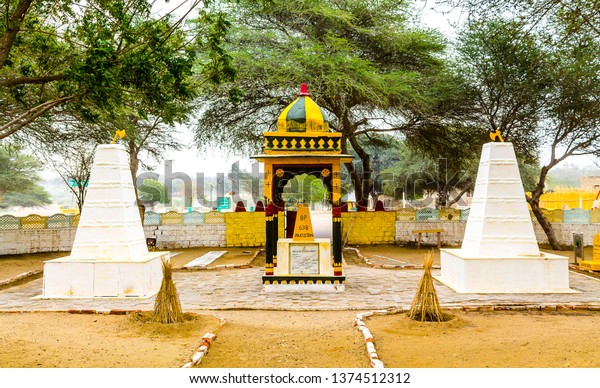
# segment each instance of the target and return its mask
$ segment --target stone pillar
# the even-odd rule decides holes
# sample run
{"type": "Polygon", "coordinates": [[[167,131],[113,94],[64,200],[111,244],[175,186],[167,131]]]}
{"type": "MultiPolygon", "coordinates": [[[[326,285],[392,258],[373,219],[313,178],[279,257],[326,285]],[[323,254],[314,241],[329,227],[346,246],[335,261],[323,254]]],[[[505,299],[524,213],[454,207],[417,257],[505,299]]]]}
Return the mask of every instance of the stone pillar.
{"type": "Polygon", "coordinates": [[[341,211],[341,207],[339,204],[335,205],[335,203],[332,207],[333,216],[332,218],[333,226],[332,230],[333,250],[333,258],[334,276],[342,276],[342,234],[341,211]]]}

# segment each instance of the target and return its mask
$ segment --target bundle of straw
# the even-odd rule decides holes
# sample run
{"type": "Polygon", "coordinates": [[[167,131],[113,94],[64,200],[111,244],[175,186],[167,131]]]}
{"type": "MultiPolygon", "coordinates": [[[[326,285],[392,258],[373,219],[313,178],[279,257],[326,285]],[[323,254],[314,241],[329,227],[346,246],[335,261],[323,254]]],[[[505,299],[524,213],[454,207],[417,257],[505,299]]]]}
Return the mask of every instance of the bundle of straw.
{"type": "Polygon", "coordinates": [[[429,251],[424,259],[424,274],[420,281],[417,292],[408,315],[412,320],[441,322],[445,320],[442,312],[440,306],[434,286],[431,271],[433,263],[433,251],[429,251]]]}
{"type": "Polygon", "coordinates": [[[183,322],[183,315],[177,291],[172,278],[172,265],[170,260],[162,258],[162,262],[163,278],[160,289],[156,297],[153,316],[153,321],[165,324],[183,322]]]}

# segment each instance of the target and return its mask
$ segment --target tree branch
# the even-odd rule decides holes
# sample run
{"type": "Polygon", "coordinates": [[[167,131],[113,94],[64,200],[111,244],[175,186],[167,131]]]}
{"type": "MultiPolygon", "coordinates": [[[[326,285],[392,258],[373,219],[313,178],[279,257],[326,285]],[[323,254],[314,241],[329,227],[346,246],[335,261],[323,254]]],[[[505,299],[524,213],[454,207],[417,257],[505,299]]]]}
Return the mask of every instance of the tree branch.
{"type": "Polygon", "coordinates": [[[33,77],[24,77],[5,79],[0,79],[0,86],[10,87],[23,84],[45,84],[54,81],[59,80],[63,78],[62,74],[58,75],[45,76],[33,77]]]}
{"type": "Polygon", "coordinates": [[[5,138],[20,130],[51,109],[76,97],[76,95],[69,96],[47,101],[31,109],[1,126],[0,127],[0,140],[5,138]]]}
{"type": "Polygon", "coordinates": [[[34,0],[20,0],[11,16],[7,19],[6,29],[0,40],[0,68],[4,67],[13,46],[22,23],[30,7],[34,0]]]}

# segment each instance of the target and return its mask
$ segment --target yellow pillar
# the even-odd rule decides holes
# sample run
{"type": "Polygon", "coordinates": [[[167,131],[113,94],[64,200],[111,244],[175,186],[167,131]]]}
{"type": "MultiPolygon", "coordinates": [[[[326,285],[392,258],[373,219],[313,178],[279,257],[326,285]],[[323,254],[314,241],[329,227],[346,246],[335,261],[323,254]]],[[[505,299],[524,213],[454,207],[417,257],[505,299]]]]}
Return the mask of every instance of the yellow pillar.
{"type": "Polygon", "coordinates": [[[594,271],[600,271],[600,233],[594,236],[593,243],[593,256],[591,261],[588,260],[579,262],[579,266],[586,269],[594,271]]]}
{"type": "Polygon", "coordinates": [[[266,201],[265,206],[273,202],[272,193],[273,178],[272,167],[272,162],[268,161],[265,161],[264,182],[264,194],[266,201]]]}
{"type": "Polygon", "coordinates": [[[333,163],[332,166],[332,204],[339,204],[341,197],[341,174],[340,167],[341,167],[339,163],[333,163]]]}

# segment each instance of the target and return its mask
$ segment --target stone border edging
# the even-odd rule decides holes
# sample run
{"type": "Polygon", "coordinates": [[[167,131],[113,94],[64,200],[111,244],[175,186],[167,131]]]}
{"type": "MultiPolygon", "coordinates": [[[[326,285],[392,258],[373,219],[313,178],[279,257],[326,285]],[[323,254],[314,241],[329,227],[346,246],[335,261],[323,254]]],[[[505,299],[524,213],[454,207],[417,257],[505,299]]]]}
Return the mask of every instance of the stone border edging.
{"type": "Polygon", "coordinates": [[[354,322],[354,326],[360,331],[362,332],[364,339],[368,355],[371,362],[371,368],[384,368],[384,364],[379,358],[376,351],[373,341],[373,337],[363,320],[363,318],[373,315],[377,312],[384,312],[383,315],[388,314],[387,310],[383,310],[379,311],[373,311],[361,313],[358,313],[356,318],[354,322]]]}
{"type": "Polygon", "coordinates": [[[16,276],[0,282],[0,290],[6,289],[18,284],[24,282],[37,279],[43,272],[43,270],[36,270],[23,273],[16,276]]]}
{"type": "Polygon", "coordinates": [[[212,342],[216,339],[217,335],[216,333],[225,325],[227,321],[223,318],[220,318],[214,315],[210,315],[220,320],[219,326],[215,329],[213,333],[207,333],[203,336],[195,353],[191,357],[190,361],[183,365],[182,368],[191,368],[201,363],[203,358],[207,355],[208,351],[211,346],[212,342]]]}

